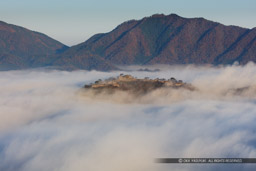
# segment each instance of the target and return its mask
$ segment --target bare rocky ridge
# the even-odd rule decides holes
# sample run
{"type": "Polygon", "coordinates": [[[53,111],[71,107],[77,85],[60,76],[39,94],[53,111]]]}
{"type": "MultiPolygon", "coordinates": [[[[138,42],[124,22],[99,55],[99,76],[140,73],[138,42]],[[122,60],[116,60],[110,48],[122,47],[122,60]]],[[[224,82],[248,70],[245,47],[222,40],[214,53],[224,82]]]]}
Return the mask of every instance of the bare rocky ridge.
{"type": "Polygon", "coordinates": [[[115,92],[116,90],[129,92],[134,94],[137,95],[142,95],[150,92],[157,89],[162,88],[171,88],[176,89],[181,88],[186,89],[192,91],[196,89],[190,84],[186,83],[185,83],[181,80],[176,80],[175,78],[171,78],[167,80],[165,79],[158,79],[160,78],[155,79],[151,79],[147,78],[141,79],[136,78],[130,75],[126,75],[120,74],[120,76],[111,78],[104,80],[105,81],[99,80],[95,81],[95,83],[87,85],[83,87],[88,90],[92,90],[97,93],[105,92],[110,94],[115,92]]]}

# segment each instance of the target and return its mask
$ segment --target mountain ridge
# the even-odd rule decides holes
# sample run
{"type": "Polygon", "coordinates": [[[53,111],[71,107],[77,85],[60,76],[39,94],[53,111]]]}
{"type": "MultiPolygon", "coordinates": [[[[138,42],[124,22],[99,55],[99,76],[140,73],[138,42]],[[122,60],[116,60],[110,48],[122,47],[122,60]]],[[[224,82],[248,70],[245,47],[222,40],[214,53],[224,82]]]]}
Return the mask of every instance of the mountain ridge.
{"type": "Polygon", "coordinates": [[[23,27],[1,21],[0,24],[0,70],[13,69],[21,69],[35,67],[40,67],[45,65],[50,62],[55,54],[62,52],[69,47],[63,44],[56,40],[55,40],[44,34],[39,32],[33,31],[23,27]]]}
{"type": "MultiPolygon", "coordinates": [[[[245,64],[250,61],[256,62],[256,28],[249,29],[231,25],[227,26],[217,22],[208,20],[201,17],[193,18],[189,18],[181,17],[176,14],[165,15],[163,14],[156,14],[137,20],[130,20],[122,23],[109,32],[96,34],[91,37],[87,40],[70,48],[43,34],[43,38],[38,41],[28,39],[26,52],[15,54],[12,50],[6,51],[3,47],[13,48],[17,51],[14,46],[6,46],[3,38],[6,34],[4,34],[6,27],[1,27],[1,25],[9,25],[0,21],[0,69],[2,64],[8,67],[8,62],[17,68],[24,68],[48,66],[55,66],[59,68],[74,70],[74,69],[101,70],[105,71],[118,69],[118,65],[143,65],[166,64],[211,64],[215,65],[224,64],[231,64],[236,61],[241,64],[245,64]],[[29,40],[40,45],[37,49],[29,45],[29,40]],[[38,54],[33,53],[35,50],[38,54]],[[43,40],[49,40],[44,42],[43,40]]],[[[27,30],[33,38],[42,33],[27,30]]],[[[13,34],[14,24],[8,34],[13,34]]],[[[16,35],[19,39],[28,35],[16,35]]]]}
{"type": "MultiPolygon", "coordinates": [[[[234,26],[227,26],[220,23],[207,20],[201,17],[197,18],[187,18],[181,17],[176,14],[165,15],[163,14],[156,14],[149,17],[145,17],[140,20],[129,20],[119,25],[110,32],[93,36],[86,41],[67,50],[67,53],[72,56],[72,53],[78,55],[87,52],[97,55],[115,65],[128,65],[137,64],[141,65],[150,64],[214,64],[230,64],[236,61],[244,64],[250,61],[256,61],[255,58],[255,28],[251,29],[234,26]]],[[[63,55],[65,57],[65,51],[63,55]]]]}

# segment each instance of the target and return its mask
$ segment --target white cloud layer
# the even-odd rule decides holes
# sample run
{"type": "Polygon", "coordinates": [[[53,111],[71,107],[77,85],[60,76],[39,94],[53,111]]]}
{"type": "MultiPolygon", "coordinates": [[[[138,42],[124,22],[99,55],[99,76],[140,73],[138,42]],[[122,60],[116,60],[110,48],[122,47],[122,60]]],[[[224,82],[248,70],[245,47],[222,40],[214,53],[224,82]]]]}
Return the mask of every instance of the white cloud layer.
{"type": "Polygon", "coordinates": [[[158,77],[165,78],[173,77],[191,83],[199,89],[195,92],[177,90],[168,92],[159,90],[137,100],[117,92],[114,97],[107,96],[97,97],[93,96],[85,97],[86,93],[81,93],[81,87],[96,80],[119,75],[120,71],[108,73],[92,71],[76,71],[72,72],[39,70],[16,71],[0,72],[0,170],[9,171],[69,171],[73,170],[78,171],[88,170],[93,171],[138,171],[145,170],[149,171],[186,170],[244,170],[255,170],[255,164],[217,165],[175,165],[154,163],[154,159],[160,157],[256,157],[256,96],[255,92],[256,78],[256,66],[252,63],[245,66],[213,67],[181,66],[172,67],[168,66],[161,66],[161,72],[136,72],[136,67],[132,67],[133,71],[125,72],[141,78],[148,77],[154,78],[158,77]],[[243,93],[235,94],[232,90],[249,86],[243,93]]]}

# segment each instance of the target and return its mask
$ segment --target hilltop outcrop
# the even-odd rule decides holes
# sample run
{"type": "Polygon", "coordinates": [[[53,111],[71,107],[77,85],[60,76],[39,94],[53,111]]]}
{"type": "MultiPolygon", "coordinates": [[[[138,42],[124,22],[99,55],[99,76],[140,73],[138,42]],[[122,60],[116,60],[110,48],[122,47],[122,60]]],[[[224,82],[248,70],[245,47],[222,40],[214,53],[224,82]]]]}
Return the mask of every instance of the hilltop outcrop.
{"type": "Polygon", "coordinates": [[[151,79],[147,77],[143,79],[141,79],[137,78],[130,75],[126,75],[120,74],[119,76],[115,78],[116,77],[109,78],[103,81],[104,80],[98,80],[91,84],[87,85],[84,86],[85,89],[94,91],[97,93],[105,92],[108,93],[113,93],[117,90],[120,91],[124,91],[136,94],[145,94],[157,89],[164,88],[171,88],[176,89],[181,88],[193,91],[195,89],[191,84],[185,83],[181,80],[176,80],[175,78],[171,78],[167,80],[165,79],[158,79],[160,78],[155,79],[151,79]]]}

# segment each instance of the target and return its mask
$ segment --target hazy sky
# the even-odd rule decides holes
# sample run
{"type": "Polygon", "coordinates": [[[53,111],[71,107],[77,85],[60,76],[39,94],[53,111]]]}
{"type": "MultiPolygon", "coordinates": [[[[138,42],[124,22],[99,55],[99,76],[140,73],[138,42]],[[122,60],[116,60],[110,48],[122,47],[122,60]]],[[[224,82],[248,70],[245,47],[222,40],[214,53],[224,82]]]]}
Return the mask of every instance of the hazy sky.
{"type": "Polygon", "coordinates": [[[145,16],[149,16],[156,13],[161,13],[168,14],[175,13],[184,17],[203,17],[207,19],[217,21],[227,25],[237,25],[250,28],[256,27],[256,0],[213,0],[144,0],[73,0],[11,0],[0,0],[0,20],[25,27],[37,31],[42,32],[68,45],[74,45],[83,42],[91,36],[96,33],[108,32],[124,21],[132,19],[140,19],[145,16]]]}

